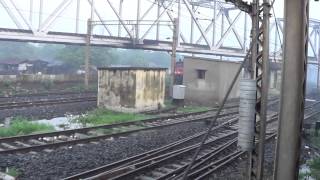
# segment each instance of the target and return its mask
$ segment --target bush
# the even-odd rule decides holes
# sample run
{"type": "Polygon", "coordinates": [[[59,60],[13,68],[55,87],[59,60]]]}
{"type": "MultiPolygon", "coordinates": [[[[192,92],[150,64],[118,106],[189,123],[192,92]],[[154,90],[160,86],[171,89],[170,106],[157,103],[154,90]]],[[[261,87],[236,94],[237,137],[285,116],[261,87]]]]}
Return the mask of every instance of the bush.
{"type": "Polygon", "coordinates": [[[96,125],[107,124],[117,123],[130,121],[134,121],[144,119],[152,116],[142,115],[144,114],[125,113],[117,112],[109,110],[103,109],[97,109],[90,112],[86,115],[83,115],[79,117],[74,119],[74,120],[76,123],[80,123],[85,126],[88,124],[96,125]]]}
{"type": "Polygon", "coordinates": [[[17,118],[14,118],[10,126],[11,127],[6,128],[4,127],[0,128],[0,137],[5,137],[21,135],[25,135],[35,133],[46,132],[50,131],[54,131],[56,129],[51,125],[50,125],[39,123],[32,122],[24,118],[20,117],[15,117],[17,118]]]}
{"type": "Polygon", "coordinates": [[[308,164],[310,168],[311,172],[311,176],[316,179],[320,179],[320,158],[316,158],[312,160],[308,163],[308,164]]]}
{"type": "Polygon", "coordinates": [[[13,177],[17,177],[21,174],[20,173],[16,168],[8,168],[6,174],[7,174],[13,177]]]}
{"type": "Polygon", "coordinates": [[[54,84],[54,82],[52,81],[46,81],[43,83],[44,89],[48,90],[52,88],[54,84]]]}

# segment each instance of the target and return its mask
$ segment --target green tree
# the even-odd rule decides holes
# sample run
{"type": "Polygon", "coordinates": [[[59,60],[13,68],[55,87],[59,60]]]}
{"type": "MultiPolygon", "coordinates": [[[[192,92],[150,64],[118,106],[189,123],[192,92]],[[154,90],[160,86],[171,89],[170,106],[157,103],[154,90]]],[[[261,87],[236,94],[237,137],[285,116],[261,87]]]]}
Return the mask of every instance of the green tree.
{"type": "Polygon", "coordinates": [[[32,45],[29,43],[16,42],[6,41],[0,41],[0,60],[7,59],[11,59],[11,58],[23,60],[28,59],[33,59],[36,53],[36,47],[32,45]]]}

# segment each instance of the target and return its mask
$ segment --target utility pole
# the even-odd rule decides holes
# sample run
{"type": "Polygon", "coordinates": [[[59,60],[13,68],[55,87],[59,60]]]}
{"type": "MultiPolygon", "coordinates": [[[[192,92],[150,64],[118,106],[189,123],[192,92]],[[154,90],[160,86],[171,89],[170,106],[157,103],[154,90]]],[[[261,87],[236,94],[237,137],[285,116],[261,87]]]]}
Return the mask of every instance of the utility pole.
{"type": "Polygon", "coordinates": [[[90,48],[91,50],[90,45],[92,30],[92,22],[90,18],[87,21],[87,32],[86,37],[85,54],[85,77],[84,84],[85,82],[85,87],[87,90],[89,86],[90,70],[89,66],[90,62],[90,55],[91,57],[90,48]]]}
{"type": "Polygon", "coordinates": [[[171,62],[171,96],[173,92],[173,86],[175,83],[175,74],[176,58],[176,52],[178,41],[178,35],[179,29],[178,31],[179,26],[179,22],[177,18],[175,18],[173,24],[173,30],[172,45],[171,62]]]}
{"type": "Polygon", "coordinates": [[[249,150],[248,155],[249,162],[248,165],[248,179],[263,180],[264,158],[264,151],[266,131],[267,105],[268,100],[269,78],[270,71],[269,68],[269,30],[270,8],[271,6],[269,0],[263,0],[263,4],[260,4],[260,0],[254,0],[250,5],[245,2],[241,0],[225,0],[232,3],[241,10],[247,13],[251,16],[252,20],[251,43],[252,50],[250,62],[249,62],[245,71],[245,78],[251,78],[256,80],[257,86],[255,116],[255,121],[254,125],[255,129],[254,133],[255,133],[253,141],[254,141],[255,146],[251,152],[249,150]],[[257,127],[257,122],[260,124],[257,127]]]}
{"type": "Polygon", "coordinates": [[[269,78],[270,71],[269,68],[269,31],[270,5],[269,0],[264,0],[261,6],[259,0],[255,0],[254,8],[252,8],[256,10],[255,15],[255,21],[253,25],[255,25],[255,33],[255,37],[258,37],[252,41],[256,41],[255,46],[256,49],[253,49],[253,51],[257,52],[253,60],[255,59],[255,78],[257,82],[256,109],[255,134],[255,139],[257,139],[256,145],[252,152],[251,175],[251,179],[263,180],[264,162],[265,143],[266,133],[267,107],[268,100],[269,78]],[[259,122],[259,125],[256,123],[259,122]]]}
{"type": "Polygon", "coordinates": [[[275,165],[274,178],[276,180],[297,180],[299,171],[299,161],[300,155],[301,135],[302,125],[304,117],[304,103],[306,79],[308,48],[308,28],[309,0],[285,0],[284,3],[285,7],[284,36],[284,59],[283,64],[280,106],[279,124],[275,165]]]}

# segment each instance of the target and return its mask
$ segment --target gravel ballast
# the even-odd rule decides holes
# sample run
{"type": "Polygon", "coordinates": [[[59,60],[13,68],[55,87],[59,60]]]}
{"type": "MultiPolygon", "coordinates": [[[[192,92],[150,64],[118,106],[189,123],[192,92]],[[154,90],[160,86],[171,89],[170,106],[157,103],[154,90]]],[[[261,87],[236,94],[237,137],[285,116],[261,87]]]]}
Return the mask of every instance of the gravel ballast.
{"type": "Polygon", "coordinates": [[[79,146],[79,145],[66,148],[60,148],[49,153],[45,152],[39,152],[36,154],[24,154],[2,155],[0,158],[0,168],[11,167],[16,168],[20,173],[19,179],[31,180],[34,179],[59,179],[98,167],[107,164],[141,153],[154,149],[202,131],[206,129],[207,125],[203,122],[193,122],[195,123],[182,124],[164,128],[157,130],[152,130],[135,133],[129,136],[115,139],[102,140],[98,143],[92,143],[79,146]]]}

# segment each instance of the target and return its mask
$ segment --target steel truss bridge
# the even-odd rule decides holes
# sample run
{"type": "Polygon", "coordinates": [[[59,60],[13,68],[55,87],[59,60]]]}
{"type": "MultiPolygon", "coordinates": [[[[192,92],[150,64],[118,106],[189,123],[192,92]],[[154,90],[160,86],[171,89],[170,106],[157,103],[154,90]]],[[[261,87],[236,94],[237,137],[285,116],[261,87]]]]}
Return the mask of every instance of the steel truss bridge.
{"type": "MultiPolygon", "coordinates": [[[[54,0],[26,0],[22,1],[14,0],[0,0],[0,40],[19,41],[42,43],[86,44],[87,21],[90,17],[93,22],[91,45],[98,46],[105,46],[119,48],[146,49],[144,50],[168,51],[172,50],[173,25],[174,19],[178,19],[178,41],[177,52],[197,54],[202,54],[233,57],[244,57],[250,42],[251,19],[249,15],[223,0],[54,0]]],[[[271,20],[270,45],[270,58],[281,59],[282,52],[281,47],[283,28],[283,19],[272,16],[271,20]]],[[[310,20],[309,35],[309,62],[316,63],[320,53],[320,20],[310,20]]]]}

